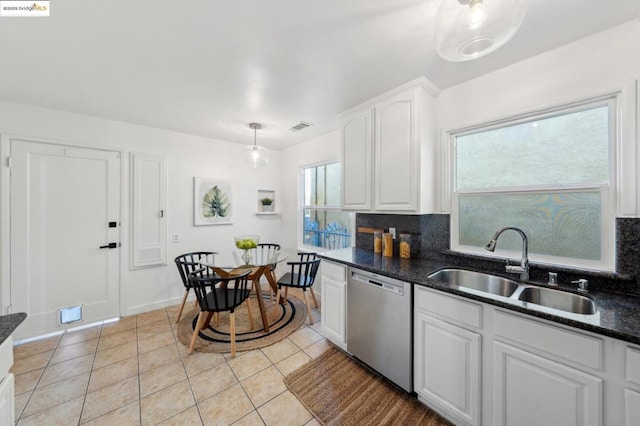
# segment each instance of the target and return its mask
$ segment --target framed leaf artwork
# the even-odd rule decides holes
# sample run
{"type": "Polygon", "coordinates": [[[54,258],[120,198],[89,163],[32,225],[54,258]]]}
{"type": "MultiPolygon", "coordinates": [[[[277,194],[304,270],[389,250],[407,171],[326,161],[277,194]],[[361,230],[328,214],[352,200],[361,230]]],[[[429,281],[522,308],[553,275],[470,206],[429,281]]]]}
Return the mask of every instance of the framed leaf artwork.
{"type": "Polygon", "coordinates": [[[198,177],[194,177],[194,225],[198,226],[203,225],[207,225],[232,224],[232,206],[231,185],[229,180],[198,177]]]}

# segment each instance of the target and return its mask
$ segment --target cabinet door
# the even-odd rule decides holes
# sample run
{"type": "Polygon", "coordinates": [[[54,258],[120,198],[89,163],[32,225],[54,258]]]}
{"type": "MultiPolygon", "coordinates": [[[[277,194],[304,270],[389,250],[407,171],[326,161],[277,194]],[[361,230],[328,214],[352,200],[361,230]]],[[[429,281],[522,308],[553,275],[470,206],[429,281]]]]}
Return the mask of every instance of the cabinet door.
{"type": "Polygon", "coordinates": [[[635,426],[640,425],[640,393],[633,390],[627,388],[625,391],[625,426],[635,426]]]}
{"type": "Polygon", "coordinates": [[[576,425],[600,425],[602,421],[602,379],[565,365],[524,351],[500,342],[494,342],[494,412],[496,425],[516,425],[520,426],[557,425],[569,426],[576,425]]]}
{"type": "Polygon", "coordinates": [[[376,210],[387,210],[418,211],[419,183],[419,145],[415,110],[417,106],[414,90],[396,96],[376,106],[375,111],[374,158],[374,206],[376,210]]]}
{"type": "Polygon", "coordinates": [[[0,383],[0,425],[15,425],[15,408],[14,385],[14,378],[13,374],[7,374],[0,383]]]}
{"type": "Polygon", "coordinates": [[[371,210],[371,190],[372,180],[371,165],[372,161],[371,122],[371,112],[367,109],[353,116],[345,122],[342,128],[342,208],[346,210],[371,210]]]}
{"type": "Polygon", "coordinates": [[[323,274],[322,279],[321,310],[321,325],[326,337],[340,347],[346,350],[346,283],[335,280],[323,274]]]}
{"type": "Polygon", "coordinates": [[[421,313],[415,313],[414,348],[415,352],[414,365],[414,384],[416,392],[430,405],[437,408],[442,414],[460,424],[476,425],[480,423],[480,347],[481,335],[439,320],[421,313]]]}

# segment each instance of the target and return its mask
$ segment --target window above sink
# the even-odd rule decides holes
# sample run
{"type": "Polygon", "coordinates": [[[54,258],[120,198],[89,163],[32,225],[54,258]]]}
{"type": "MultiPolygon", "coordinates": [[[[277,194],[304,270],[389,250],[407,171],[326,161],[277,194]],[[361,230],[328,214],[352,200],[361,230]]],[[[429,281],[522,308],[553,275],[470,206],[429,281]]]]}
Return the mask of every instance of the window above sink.
{"type": "MultiPolygon", "coordinates": [[[[614,270],[615,255],[614,249],[616,202],[616,178],[617,96],[609,96],[516,117],[451,133],[453,172],[451,248],[456,251],[487,255],[484,246],[496,229],[506,226],[515,226],[525,231],[530,241],[530,258],[533,262],[602,270],[614,270]]],[[[516,235],[506,235],[496,251],[495,257],[519,257],[521,242],[516,235]]]]}

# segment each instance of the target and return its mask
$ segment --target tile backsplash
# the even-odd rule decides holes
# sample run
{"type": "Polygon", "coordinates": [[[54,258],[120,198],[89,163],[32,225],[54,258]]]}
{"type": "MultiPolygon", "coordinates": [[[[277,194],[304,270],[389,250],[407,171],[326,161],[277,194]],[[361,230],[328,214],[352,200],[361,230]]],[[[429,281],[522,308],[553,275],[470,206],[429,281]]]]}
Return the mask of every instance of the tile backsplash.
{"type": "MultiPolygon", "coordinates": [[[[375,214],[357,213],[356,218],[356,228],[370,228],[387,230],[391,227],[396,229],[396,234],[407,233],[412,235],[411,257],[426,258],[443,261],[443,265],[454,265],[495,272],[504,273],[504,261],[493,258],[450,252],[450,214],[409,215],[389,214],[375,214]]],[[[530,271],[532,281],[546,281],[548,272],[558,272],[562,282],[567,282],[581,278],[588,278],[592,288],[640,295],[640,286],[638,282],[640,278],[640,218],[616,218],[616,273],[578,270],[567,268],[533,264],[530,271]]],[[[373,251],[373,234],[356,232],[356,247],[373,251]]],[[[394,256],[399,255],[397,238],[394,242],[394,256]]]]}

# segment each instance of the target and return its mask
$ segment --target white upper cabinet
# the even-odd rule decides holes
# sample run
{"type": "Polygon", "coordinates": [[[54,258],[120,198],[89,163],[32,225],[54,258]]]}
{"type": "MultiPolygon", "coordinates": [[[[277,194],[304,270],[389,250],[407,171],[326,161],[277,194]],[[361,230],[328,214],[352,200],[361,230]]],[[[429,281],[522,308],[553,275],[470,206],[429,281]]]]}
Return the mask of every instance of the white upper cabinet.
{"type": "Polygon", "coordinates": [[[372,115],[370,109],[357,112],[343,121],[342,130],[342,143],[341,147],[342,155],[342,208],[352,210],[367,210],[371,209],[372,131],[372,115]]]}
{"type": "Polygon", "coordinates": [[[436,199],[436,155],[435,98],[439,92],[426,78],[420,78],[380,96],[347,112],[342,115],[342,208],[346,210],[415,213],[430,213],[437,212],[436,199]]]}

